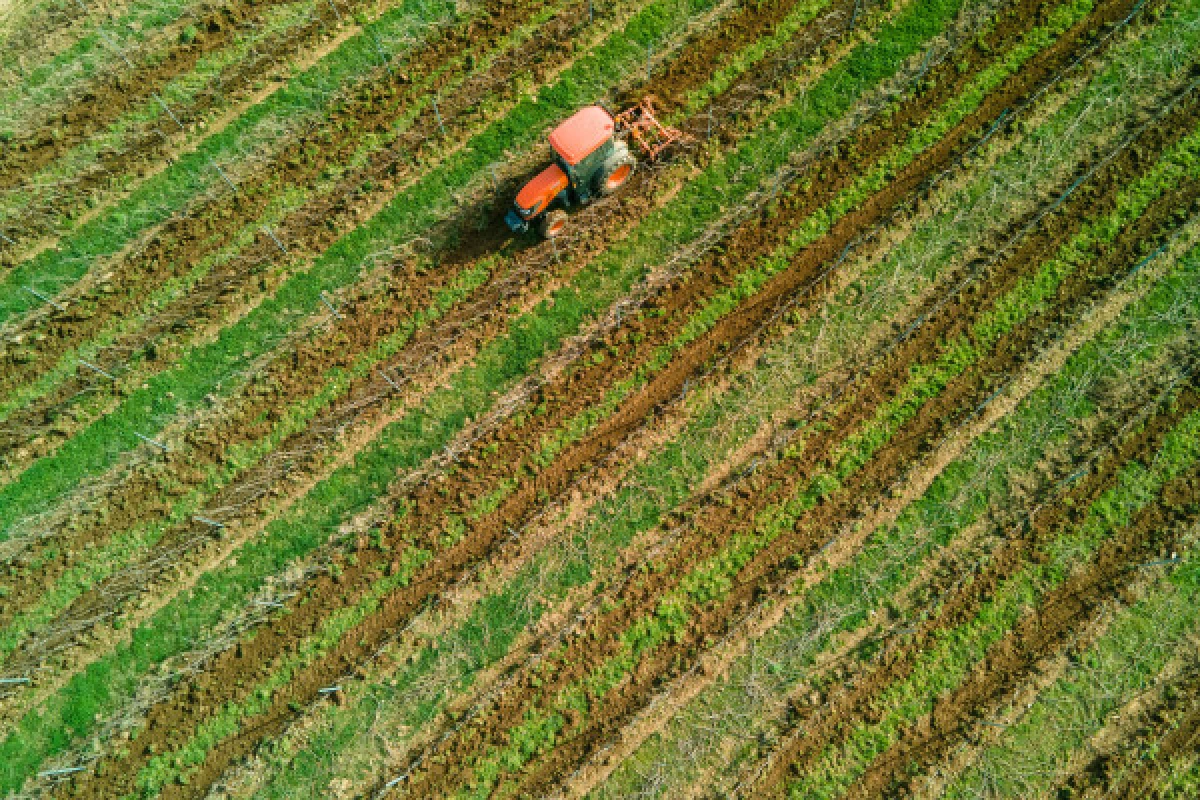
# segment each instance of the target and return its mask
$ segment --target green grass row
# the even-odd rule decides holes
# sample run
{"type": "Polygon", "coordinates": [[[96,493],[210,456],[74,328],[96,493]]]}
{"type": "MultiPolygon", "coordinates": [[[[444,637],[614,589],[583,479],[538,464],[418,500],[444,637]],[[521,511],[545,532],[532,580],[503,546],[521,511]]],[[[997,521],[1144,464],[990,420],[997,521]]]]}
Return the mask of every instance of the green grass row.
{"type": "Polygon", "coordinates": [[[197,195],[222,183],[211,163],[227,166],[242,153],[256,151],[258,143],[271,141],[281,127],[290,127],[328,110],[328,105],[341,91],[383,68],[376,42],[391,42],[394,56],[407,50],[409,42],[434,25],[457,18],[455,11],[440,2],[433,7],[419,0],[406,0],[382,15],[308,69],[290,79],[286,86],[246,111],[219,133],[202,141],[195,150],[180,157],[166,169],[139,185],[131,194],[109,210],[64,237],[58,246],[22,263],[6,275],[0,285],[0,324],[31,307],[21,295],[20,286],[29,285],[55,291],[81,277],[95,260],[113,255],[143,233],[182,210],[197,195]]]}
{"type": "Polygon", "coordinates": [[[889,687],[871,706],[882,718],[876,723],[857,727],[842,746],[827,747],[818,762],[787,789],[791,798],[839,798],[866,770],[875,759],[897,743],[912,724],[931,713],[937,699],[956,690],[985,656],[1028,612],[1085,567],[1104,542],[1132,523],[1138,512],[1156,503],[1165,484],[1194,468],[1200,458],[1200,411],[1185,416],[1164,438],[1162,446],[1147,466],[1135,461],[1123,466],[1114,484],[1083,512],[1083,521],[1055,539],[1045,552],[1046,560],[1030,564],[1002,583],[968,623],[939,631],[917,659],[909,677],[889,687]]]}
{"type": "MultiPolygon", "coordinates": [[[[627,251],[661,255],[678,241],[696,233],[719,209],[720,191],[748,161],[769,172],[773,162],[762,155],[765,146],[778,146],[778,139],[760,134],[688,187],[677,205],[650,218],[652,224],[585,271],[575,283],[511,325],[508,335],[484,351],[471,369],[457,375],[449,389],[435,394],[423,407],[388,428],[374,445],[360,453],[355,462],[318,486],[292,513],[270,526],[267,534],[239,549],[236,564],[204,576],[189,597],[180,597],[133,634],[132,642],[75,676],[64,690],[21,721],[16,732],[0,746],[5,772],[0,775],[0,785],[14,786],[44,759],[95,727],[95,715],[129,694],[147,668],[178,652],[197,635],[251,595],[266,578],[323,543],[344,519],[376,499],[400,470],[414,467],[445,445],[467,420],[489,408],[494,390],[512,384],[534,361],[580,325],[584,318],[607,306],[642,274],[642,266],[624,261],[627,251]],[[707,200],[707,214],[694,213],[699,210],[697,200],[707,200]]],[[[610,41],[568,71],[561,85],[543,91],[537,103],[523,103],[521,127],[528,127],[528,116],[549,123],[562,114],[554,105],[578,106],[578,92],[593,92],[645,56],[642,41],[659,39],[704,7],[653,4],[631,20],[622,39],[610,41]]],[[[462,169],[493,160],[480,148],[464,154],[462,169]]],[[[430,176],[435,185],[444,186],[445,176],[430,176]]]]}
{"type": "Polygon", "coordinates": [[[943,795],[948,798],[980,797],[986,791],[998,797],[1026,797],[1050,795],[1073,756],[1108,722],[1108,716],[1152,686],[1169,660],[1187,648],[1188,638],[1195,639],[1200,620],[1200,561],[1191,547],[1182,553],[1182,562],[1164,578],[1156,578],[1153,586],[1133,606],[1119,610],[1103,635],[1075,660],[1064,675],[1040,693],[1032,706],[992,744],[986,746],[969,769],[949,785],[943,795]]]}
{"type": "MultiPolygon", "coordinates": [[[[598,797],[622,797],[641,790],[644,777],[672,767],[684,748],[691,753],[695,735],[688,719],[722,720],[709,743],[708,767],[721,771],[759,756],[749,732],[765,739],[786,725],[786,709],[747,732],[746,710],[756,706],[737,677],[760,672],[763,661],[770,665],[765,678],[779,697],[786,697],[802,684],[813,685],[813,668],[820,656],[846,635],[874,626],[877,612],[886,611],[902,619],[912,613],[895,605],[895,598],[920,575],[924,565],[982,520],[1015,503],[1013,477],[1034,470],[1046,455],[1069,445],[1074,431],[1102,410],[1087,388],[1121,376],[1133,381],[1188,334],[1179,323],[1163,316],[1163,311],[1177,307],[1182,298],[1197,307],[1200,298],[1189,295],[1191,283],[1200,275],[1200,249],[1193,249],[1162,281],[1156,281],[1149,294],[1071,357],[1060,372],[1028,396],[1008,418],[974,442],[964,455],[947,466],[921,497],[903,511],[894,524],[871,533],[863,547],[849,563],[825,575],[782,622],[759,639],[754,653],[736,660],[729,670],[731,679],[706,691],[688,706],[680,720],[662,736],[651,739],[594,794],[598,797]],[[1122,349],[1130,336],[1138,336],[1145,345],[1131,356],[1122,349]],[[726,754],[722,749],[735,735],[742,744],[726,754]]],[[[685,786],[697,773],[685,767],[672,775],[685,786]]],[[[861,655],[867,659],[881,642],[869,640],[861,655]]]]}
{"type": "MultiPolygon", "coordinates": [[[[843,348],[852,353],[872,322],[894,313],[895,305],[882,304],[871,321],[840,294],[829,302],[828,324],[808,326],[762,361],[754,371],[755,391],[738,390],[725,401],[710,403],[684,435],[635,471],[625,487],[599,505],[590,523],[551,547],[497,592],[484,598],[463,624],[440,637],[441,648],[422,648],[415,662],[400,669],[393,678],[364,686],[359,701],[349,710],[324,711],[319,737],[313,746],[289,743],[274,746],[266,761],[270,776],[263,796],[285,797],[326,785],[336,777],[369,778],[373,764],[387,755],[374,749],[365,733],[381,714],[396,731],[413,731],[431,722],[449,696],[468,689],[477,673],[505,655],[515,639],[569,592],[593,580],[635,536],[657,525],[665,514],[682,502],[710,469],[727,459],[772,412],[790,401],[797,389],[814,381],[817,374],[799,368],[786,353],[786,346],[807,351],[818,335],[828,340],[831,330],[844,329],[843,348]],[[435,675],[448,675],[447,683],[434,692],[425,688],[435,675]],[[739,422],[726,429],[733,408],[739,412],[739,422]],[[770,380],[771,388],[765,391],[761,382],[770,380]]],[[[935,278],[940,259],[918,259],[916,254],[929,252],[935,237],[916,235],[913,247],[899,263],[884,263],[871,279],[884,286],[899,268],[909,276],[899,284],[912,292],[935,278]]],[[[961,231],[942,221],[936,239],[948,258],[961,231]]],[[[982,182],[952,206],[974,206],[992,191],[992,182],[982,182]]],[[[1019,152],[1007,165],[1012,172],[1026,175],[1026,161],[1019,152]]],[[[689,403],[700,405],[701,390],[689,394],[689,403]]],[[[1087,126],[1071,129],[1070,136],[1083,138],[1087,126]]],[[[856,288],[871,293],[872,284],[866,278],[856,288]]],[[[902,302],[901,291],[887,294],[889,301],[902,302]]],[[[994,215],[981,211],[979,220],[992,220],[994,215]]],[[[1055,141],[1065,138],[1050,130],[1055,141]]]]}
{"type": "Polygon", "coordinates": [[[554,744],[564,722],[564,713],[571,708],[585,718],[590,707],[623,681],[642,659],[669,641],[680,641],[696,611],[727,596],[739,571],[820,502],[841,489],[924,405],[987,353],[1004,337],[1042,308],[1067,277],[1095,257],[1100,246],[1112,240],[1124,224],[1138,216],[1152,200],[1189,172],[1179,165],[1198,166],[1195,156],[1200,146],[1200,131],[1176,148],[1145,177],[1120,195],[1117,210],[1088,226],[1032,276],[1022,280],[973,326],[972,332],[946,344],[940,357],[929,365],[912,369],[909,383],[874,415],[873,419],[834,450],[828,470],[817,473],[797,497],[759,513],[753,532],[738,534],[715,555],[684,576],[678,587],[660,600],[654,615],[637,620],[620,636],[621,652],[593,670],[591,674],[553,699],[553,711],[530,711],[527,720],[515,729],[506,748],[492,754],[478,766],[474,786],[491,787],[499,775],[554,744]]]}

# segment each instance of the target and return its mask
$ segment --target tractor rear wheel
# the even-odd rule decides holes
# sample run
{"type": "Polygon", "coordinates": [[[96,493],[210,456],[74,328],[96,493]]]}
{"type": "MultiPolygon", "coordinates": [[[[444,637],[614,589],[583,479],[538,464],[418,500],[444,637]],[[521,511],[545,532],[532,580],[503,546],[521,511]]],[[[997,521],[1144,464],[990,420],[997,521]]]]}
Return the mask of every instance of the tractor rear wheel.
{"type": "Polygon", "coordinates": [[[636,162],[633,156],[626,150],[620,150],[606,162],[598,173],[596,190],[599,195],[606,196],[613,194],[621,188],[629,179],[633,172],[636,162]]]}
{"type": "Polygon", "coordinates": [[[566,227],[568,216],[564,210],[560,209],[553,209],[542,216],[539,222],[539,231],[543,237],[549,239],[554,238],[562,234],[566,227]]]}

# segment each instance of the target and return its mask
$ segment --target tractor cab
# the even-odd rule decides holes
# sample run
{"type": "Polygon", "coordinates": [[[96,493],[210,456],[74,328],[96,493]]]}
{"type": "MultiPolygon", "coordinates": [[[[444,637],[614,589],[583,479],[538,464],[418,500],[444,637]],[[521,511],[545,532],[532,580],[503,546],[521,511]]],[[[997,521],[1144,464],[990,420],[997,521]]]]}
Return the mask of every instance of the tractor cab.
{"type": "Polygon", "coordinates": [[[554,161],[527,183],[517,195],[514,208],[507,213],[505,221],[514,232],[525,232],[534,223],[547,238],[558,235],[566,226],[566,208],[590,202],[598,195],[610,194],[620,188],[632,173],[635,161],[625,142],[616,138],[617,124],[610,113],[600,106],[590,106],[577,112],[552,131],[549,139],[554,161]]]}

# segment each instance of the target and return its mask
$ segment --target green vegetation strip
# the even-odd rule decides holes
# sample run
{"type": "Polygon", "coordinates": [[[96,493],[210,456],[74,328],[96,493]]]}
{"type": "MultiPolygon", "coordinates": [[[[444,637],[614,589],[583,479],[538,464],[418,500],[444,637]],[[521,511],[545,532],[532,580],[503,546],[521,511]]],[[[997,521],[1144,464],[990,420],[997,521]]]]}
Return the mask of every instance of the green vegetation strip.
{"type": "Polygon", "coordinates": [[[577,711],[578,727],[584,726],[589,709],[623,681],[642,659],[668,642],[682,640],[695,613],[708,604],[724,600],[738,572],[780,536],[793,528],[802,515],[839,490],[928,402],[987,353],[1006,335],[1046,306],[1066,278],[1096,257],[1101,246],[1114,240],[1124,224],[1140,215],[1151,201],[1189,172],[1185,167],[1199,168],[1200,130],[1172,150],[1153,170],[1119,195],[1116,210],[1089,225],[1032,276],[1023,279],[965,334],[945,344],[935,362],[912,368],[907,386],[876,412],[871,420],[834,450],[830,468],[816,474],[796,497],[759,513],[752,532],[735,535],[731,542],[684,577],[678,587],[660,600],[654,615],[637,620],[620,637],[621,651],[577,683],[561,691],[552,701],[550,711],[529,711],[526,720],[511,732],[508,745],[491,753],[476,766],[472,788],[490,792],[501,774],[517,769],[536,754],[552,747],[565,726],[566,712],[577,711]]]}
{"type": "MultiPolygon", "coordinates": [[[[710,764],[721,769],[758,757],[752,734],[767,735],[787,724],[782,711],[774,720],[747,719],[747,709],[756,707],[742,679],[752,675],[755,688],[769,687],[775,696],[786,697],[811,678],[817,659],[843,636],[864,630],[883,608],[902,615],[892,601],[920,575],[924,565],[982,519],[1015,501],[1013,476],[1032,472],[1046,455],[1067,445],[1074,430],[1102,411],[1088,388],[1119,377],[1132,381],[1187,334],[1179,322],[1163,314],[1181,304],[1200,310],[1200,295],[1190,289],[1200,274],[1200,247],[1172,267],[1174,272],[1155,284],[1146,297],[1126,310],[1111,326],[1081,348],[1048,383],[1035,390],[996,429],[976,439],[965,455],[948,465],[919,499],[905,509],[894,524],[873,532],[851,562],[831,572],[812,588],[799,606],[757,641],[754,652],[733,662],[729,680],[706,691],[688,707],[666,735],[650,738],[594,795],[599,798],[625,797],[642,790],[646,775],[657,775],[658,767],[682,756],[679,742],[690,742],[695,733],[688,720],[721,721],[711,740],[710,764]],[[720,753],[721,741],[736,736],[741,744],[728,754],[720,753]],[[1134,337],[1144,345],[1130,355],[1125,346],[1134,337]]],[[[684,784],[696,775],[686,764],[674,780],[684,784]]],[[[867,659],[881,642],[870,642],[861,653],[867,659]]]]}
{"type": "Polygon", "coordinates": [[[1172,657],[1187,649],[1200,624],[1200,561],[1194,549],[1188,549],[1166,579],[1154,583],[1145,596],[1129,608],[1120,609],[1104,634],[1072,663],[1066,674],[1040,693],[1033,706],[1001,734],[999,741],[986,747],[971,768],[946,788],[944,798],[975,798],[987,792],[1002,797],[1049,796],[1071,758],[1107,722],[1108,716],[1151,686],[1172,657]]]}
{"type": "Polygon", "coordinates": [[[179,157],[172,165],[140,185],[113,208],[65,237],[56,248],[46,251],[12,269],[0,283],[0,324],[31,307],[19,287],[27,285],[55,290],[82,277],[94,261],[117,253],[139,234],[170,218],[199,194],[222,183],[212,163],[228,165],[277,136],[279,126],[292,126],[327,109],[336,94],[380,69],[380,43],[389,43],[400,53],[432,25],[455,16],[454,10],[439,4],[440,11],[431,14],[428,4],[420,0],[404,0],[308,69],[289,80],[286,86],[249,109],[218,134],[203,140],[195,150],[179,157]]]}
{"type": "Polygon", "coordinates": [[[1108,538],[1131,523],[1138,512],[1153,504],[1166,483],[1194,468],[1200,457],[1200,412],[1192,412],[1168,433],[1150,465],[1132,462],[1121,469],[1114,485],[1086,509],[1083,522],[1057,538],[1047,549],[1048,558],[1042,563],[1031,564],[1002,583],[969,623],[939,631],[917,659],[909,677],[889,687],[871,707],[882,716],[879,723],[857,727],[841,747],[827,747],[818,763],[787,788],[791,798],[837,798],[863,774],[873,760],[897,742],[904,731],[917,720],[931,713],[937,699],[955,690],[994,645],[1002,639],[1022,618],[1089,561],[1108,538]]]}

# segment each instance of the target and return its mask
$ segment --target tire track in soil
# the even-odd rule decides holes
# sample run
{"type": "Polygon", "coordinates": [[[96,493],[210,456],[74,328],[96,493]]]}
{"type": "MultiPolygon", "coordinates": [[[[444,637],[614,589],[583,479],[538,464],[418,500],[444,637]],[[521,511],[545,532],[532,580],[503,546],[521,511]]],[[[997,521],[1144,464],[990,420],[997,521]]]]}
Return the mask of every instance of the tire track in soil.
{"type": "MultiPolygon", "coordinates": [[[[202,441],[191,440],[202,447],[203,457],[190,459],[189,469],[210,461],[219,461],[224,450],[241,439],[251,440],[265,431],[266,425],[259,416],[308,390],[315,376],[332,367],[348,367],[351,354],[368,350],[388,329],[379,322],[387,312],[359,312],[357,304],[351,304],[345,312],[348,318],[369,320],[353,340],[340,342],[331,354],[329,344],[305,345],[290,362],[283,362],[260,382],[270,387],[269,394],[255,392],[254,403],[222,423],[221,428],[205,434],[202,441]]],[[[487,292],[445,323],[416,336],[405,352],[433,350],[439,342],[464,336],[468,345],[491,336],[504,321],[502,313],[482,322],[477,315],[480,309],[500,309],[512,296],[487,292]]],[[[116,509],[111,507],[86,530],[94,537],[147,519],[148,514],[168,514],[171,505],[161,499],[167,488],[150,479],[123,493],[116,509]]],[[[347,423],[339,418],[350,408],[359,419],[378,409],[362,407],[378,394],[379,381],[372,377],[359,381],[335,412],[312,423],[308,430],[292,436],[277,448],[285,452],[304,451],[347,423]]],[[[628,365],[621,378],[634,370],[655,344],[665,343],[685,320],[678,315],[692,309],[713,289],[730,280],[735,265],[726,264],[712,274],[674,287],[680,296],[657,308],[671,310],[673,327],[662,329],[639,349],[638,363],[628,365]]],[[[618,199],[620,209],[608,215],[606,236],[596,235],[600,243],[587,242],[597,252],[626,223],[636,220],[644,211],[641,196],[653,193],[653,173],[643,173],[634,189],[618,199]]],[[[29,575],[21,586],[11,584],[8,609],[17,610],[35,599],[57,565],[48,565],[36,575],[29,575]]],[[[89,619],[98,608],[111,607],[114,597],[101,586],[84,601],[75,617],[89,619]]],[[[270,475],[259,469],[225,491],[209,505],[226,508],[245,484],[257,485],[270,475]]],[[[551,415],[542,426],[547,433],[562,420],[586,407],[586,402],[574,402],[562,416],[551,415]]],[[[64,546],[64,550],[77,551],[102,540],[83,534],[64,546]]],[[[162,553],[172,553],[178,542],[169,541],[145,559],[150,563],[163,560],[162,553]]],[[[602,393],[614,377],[610,373],[593,379],[591,390],[602,393]]],[[[579,390],[578,381],[567,391],[567,397],[579,390]]],[[[458,267],[437,273],[457,273],[458,267]]],[[[518,276],[532,271],[515,269],[518,276]]],[[[536,442],[524,429],[522,436],[536,442]]],[[[195,524],[186,526],[194,536],[195,524]]],[[[504,288],[503,281],[490,288],[504,288]]],[[[469,264],[469,256],[460,260],[469,264]]]]}
{"type": "MultiPolygon", "coordinates": [[[[735,519],[722,520],[721,524],[713,523],[718,531],[724,531],[734,526],[735,519]]],[[[680,563],[687,563],[694,562],[698,556],[694,552],[689,552],[680,558],[680,563]]],[[[745,519],[749,513],[744,509],[739,509],[737,513],[729,516],[738,519],[745,519]]],[[[595,630],[595,637],[603,641],[611,631],[595,630]]],[[[811,449],[820,453],[824,448],[820,446],[821,442],[812,445],[811,449]]],[[[573,664],[579,664],[579,659],[572,656],[565,657],[573,664]]],[[[760,486],[772,478],[764,477],[757,481],[760,486]]],[[[671,565],[666,565],[663,570],[668,573],[672,572],[671,565]]],[[[555,767],[546,767],[547,771],[555,771],[555,767]]],[[[553,687],[546,689],[547,694],[552,693],[553,687]]],[[[706,515],[720,512],[710,512],[706,510],[706,515]]],[[[654,672],[648,668],[647,672],[654,672]]],[[[562,771],[561,764],[558,771],[562,771]]]]}
{"type": "MultiPolygon", "coordinates": [[[[171,31],[192,24],[199,29],[193,42],[172,41],[164,53],[156,53],[153,62],[122,69],[121,74],[100,76],[74,89],[61,108],[55,108],[24,137],[18,133],[0,153],[0,189],[16,188],[29,176],[108,126],[137,103],[146,101],[172,79],[188,74],[202,58],[217,52],[234,43],[239,33],[263,22],[266,11],[276,6],[286,6],[295,0],[256,0],[229,2],[198,17],[186,17],[170,26],[171,31]]],[[[318,22],[305,28],[296,41],[297,45],[319,35],[322,23],[318,22]]],[[[276,63],[296,48],[288,48],[289,40],[283,40],[270,50],[279,54],[266,63],[276,63]]],[[[235,69],[234,73],[243,81],[259,76],[255,71],[235,69]]],[[[143,147],[159,138],[148,135],[142,139],[143,147]]]]}
{"type": "Polygon", "coordinates": [[[724,41],[727,43],[728,43],[728,37],[725,37],[724,41]]]}
{"type": "MultiPolygon", "coordinates": [[[[202,259],[218,253],[262,213],[281,186],[311,187],[328,168],[347,162],[367,136],[384,135],[406,108],[454,79],[452,72],[436,73],[440,65],[467,52],[488,51],[525,21],[527,14],[553,0],[539,0],[534,7],[515,8],[506,0],[488,0],[480,19],[472,19],[452,30],[443,30],[387,73],[355,89],[352,97],[325,116],[319,126],[300,132],[268,161],[240,179],[238,192],[213,195],[187,214],[173,218],[114,265],[111,274],[63,312],[48,310],[45,319],[28,320],[45,338],[32,349],[11,349],[3,354],[0,391],[7,394],[49,372],[66,352],[99,332],[113,319],[136,311],[150,289],[186,276],[202,259]],[[409,75],[436,74],[429,85],[414,83],[409,75]]],[[[360,222],[365,209],[417,173],[421,154],[438,151],[437,122],[421,118],[388,146],[274,225],[272,230],[297,253],[319,253],[360,222]]],[[[107,346],[109,352],[136,354],[145,351],[147,341],[157,350],[173,350],[161,337],[195,329],[222,319],[248,301],[242,294],[260,295],[274,290],[284,277],[270,270],[281,252],[265,234],[213,269],[184,297],[157,312],[151,322],[107,346]]],[[[32,448],[31,439],[46,438],[51,423],[71,401],[95,385],[83,372],[9,415],[0,431],[0,458],[11,462],[14,449],[23,444],[30,450],[21,459],[27,463],[49,452],[50,442],[32,448]]],[[[482,93],[499,86],[512,93],[512,77],[525,66],[506,59],[482,76],[474,92],[442,98],[442,114],[446,120],[470,116],[482,93]]],[[[569,58],[567,44],[578,27],[578,16],[565,14],[546,26],[546,37],[528,51],[530,58],[552,54],[569,58]]],[[[150,352],[150,374],[166,368],[170,360],[150,352]]]]}
{"type": "Polygon", "coordinates": [[[244,674],[246,673],[241,673],[244,674]]]}

